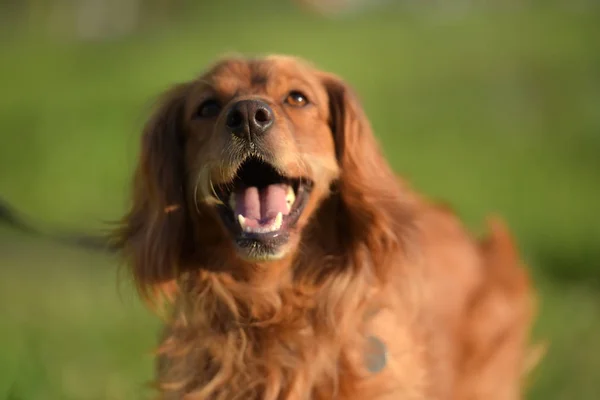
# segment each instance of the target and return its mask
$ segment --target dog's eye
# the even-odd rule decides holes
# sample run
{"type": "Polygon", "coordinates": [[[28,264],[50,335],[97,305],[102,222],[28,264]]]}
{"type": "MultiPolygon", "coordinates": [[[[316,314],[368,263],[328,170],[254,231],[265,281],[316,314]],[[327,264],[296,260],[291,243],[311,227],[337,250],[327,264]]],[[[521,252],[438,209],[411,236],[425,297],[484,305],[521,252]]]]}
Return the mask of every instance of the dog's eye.
{"type": "Polygon", "coordinates": [[[196,113],[196,117],[203,118],[211,118],[217,116],[221,110],[221,106],[217,100],[213,99],[208,99],[201,104],[198,108],[196,113]]]}
{"type": "Polygon", "coordinates": [[[307,98],[302,92],[298,91],[291,91],[286,98],[285,101],[288,104],[295,107],[303,107],[307,105],[309,103],[307,98]]]}

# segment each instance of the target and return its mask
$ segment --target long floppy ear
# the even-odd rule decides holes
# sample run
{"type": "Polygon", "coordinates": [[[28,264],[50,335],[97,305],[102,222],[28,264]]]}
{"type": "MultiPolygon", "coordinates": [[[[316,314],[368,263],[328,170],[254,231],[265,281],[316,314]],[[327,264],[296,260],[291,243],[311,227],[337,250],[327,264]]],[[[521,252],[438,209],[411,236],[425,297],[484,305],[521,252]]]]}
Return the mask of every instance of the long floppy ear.
{"type": "Polygon", "coordinates": [[[188,85],[182,84],[175,87],[165,93],[143,130],[138,164],[134,175],[132,207],[123,220],[115,238],[122,249],[140,293],[148,300],[167,290],[177,273],[186,244],[189,239],[185,190],[184,148],[185,137],[182,125],[185,99],[188,92],[188,85]]]}
{"type": "Polygon", "coordinates": [[[324,74],[322,81],[329,95],[330,125],[335,142],[336,154],[341,171],[341,175],[334,189],[338,191],[340,197],[344,223],[341,229],[352,234],[345,236],[354,243],[348,243],[355,249],[366,244],[376,269],[381,272],[380,268],[387,267],[388,261],[383,259],[402,246],[405,234],[411,227],[410,209],[407,204],[401,185],[383,155],[360,103],[350,87],[340,79],[330,74],[324,74]]]}

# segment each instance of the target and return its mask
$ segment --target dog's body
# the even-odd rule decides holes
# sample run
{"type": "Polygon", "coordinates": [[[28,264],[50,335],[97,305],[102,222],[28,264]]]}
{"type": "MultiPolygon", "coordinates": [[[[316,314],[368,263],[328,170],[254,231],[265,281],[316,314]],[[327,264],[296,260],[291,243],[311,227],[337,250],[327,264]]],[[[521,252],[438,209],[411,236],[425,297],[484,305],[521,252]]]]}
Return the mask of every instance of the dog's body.
{"type": "Polygon", "coordinates": [[[271,57],[257,60],[231,59],[220,62],[199,79],[179,86],[170,91],[144,132],[142,152],[135,182],[134,204],[118,235],[142,294],[154,303],[165,298],[172,304],[159,353],[158,383],[163,399],[341,399],[403,399],[510,400],[519,398],[528,331],[532,318],[531,289],[509,235],[501,223],[493,222],[490,237],[481,243],[471,237],[452,213],[423,199],[397,179],[381,155],[359,103],[341,80],[288,57],[271,57]]]}

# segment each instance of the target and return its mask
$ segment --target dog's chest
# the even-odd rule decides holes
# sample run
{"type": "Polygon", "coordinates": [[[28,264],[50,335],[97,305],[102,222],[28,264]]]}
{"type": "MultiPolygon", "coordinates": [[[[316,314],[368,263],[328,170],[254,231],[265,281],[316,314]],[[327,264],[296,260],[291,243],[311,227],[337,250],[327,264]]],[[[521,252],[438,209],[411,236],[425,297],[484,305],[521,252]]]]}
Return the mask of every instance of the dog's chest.
{"type": "Polygon", "coordinates": [[[296,318],[268,325],[247,324],[220,331],[209,325],[192,325],[178,324],[179,328],[172,326],[166,337],[170,348],[162,356],[159,371],[159,382],[169,386],[179,386],[168,399],[190,398],[194,399],[301,400],[362,400],[366,398],[375,400],[398,399],[405,400],[422,399],[425,373],[423,347],[406,317],[397,310],[386,309],[366,318],[360,318],[351,326],[338,325],[326,327],[316,325],[313,317],[296,318]]]}
{"type": "MultiPolygon", "coordinates": [[[[250,388],[244,398],[250,400],[359,400],[369,399],[378,400],[415,400],[423,398],[425,376],[422,361],[422,350],[411,336],[411,331],[394,324],[396,317],[383,311],[363,329],[358,329],[350,336],[320,336],[308,328],[278,336],[268,331],[251,333],[243,355],[237,354],[241,361],[234,366],[229,382],[222,388],[226,393],[234,387],[250,388]]],[[[221,370],[229,368],[213,358],[214,367],[221,370]]]]}

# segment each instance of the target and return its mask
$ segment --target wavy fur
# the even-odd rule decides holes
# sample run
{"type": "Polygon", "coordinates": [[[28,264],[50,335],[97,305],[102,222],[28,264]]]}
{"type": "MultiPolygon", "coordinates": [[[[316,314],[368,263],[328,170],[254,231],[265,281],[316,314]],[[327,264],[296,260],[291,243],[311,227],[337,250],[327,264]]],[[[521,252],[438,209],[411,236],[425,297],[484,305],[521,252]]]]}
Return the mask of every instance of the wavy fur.
{"type": "MultiPolygon", "coordinates": [[[[421,199],[396,177],[380,151],[368,121],[355,95],[343,81],[289,57],[269,57],[257,60],[230,58],[216,64],[200,79],[177,86],[165,94],[143,132],[141,153],[133,187],[133,205],[116,235],[141,295],[156,309],[164,310],[165,326],[158,352],[157,388],[162,399],[210,400],[257,399],[513,399],[518,396],[456,397],[473,387],[474,371],[462,365],[477,357],[478,344],[508,327],[486,320],[487,331],[472,326],[480,311],[470,310],[468,300],[487,291],[491,281],[482,274],[491,251],[479,248],[450,213],[421,199]],[[233,145],[225,143],[217,128],[196,135],[194,125],[186,121],[199,87],[207,82],[224,93],[234,87],[257,91],[261,71],[277,85],[286,85],[284,76],[294,75],[310,83],[317,110],[303,118],[277,113],[291,129],[275,142],[280,165],[293,165],[318,182],[297,242],[286,258],[267,262],[247,262],[237,256],[231,241],[224,233],[209,198],[213,197],[212,179],[223,179],[238,153],[226,153],[233,145]],[[367,336],[374,334],[388,346],[390,360],[384,371],[374,375],[365,370],[364,355],[367,336]],[[301,142],[300,131],[314,136],[313,142],[301,142]],[[440,298],[438,294],[444,292],[456,297],[451,302],[440,298]]],[[[521,285],[521,295],[510,299],[524,317],[507,320],[518,336],[504,352],[512,362],[489,370],[497,385],[509,384],[517,388],[519,376],[504,370],[520,364],[529,325],[529,285],[521,285]]],[[[495,285],[493,289],[501,291],[524,274],[512,258],[497,266],[508,285],[495,285]]]]}

